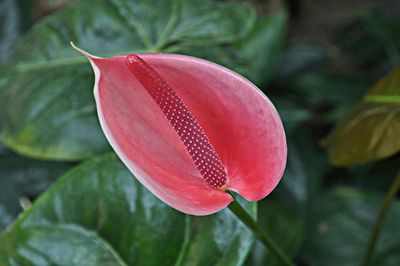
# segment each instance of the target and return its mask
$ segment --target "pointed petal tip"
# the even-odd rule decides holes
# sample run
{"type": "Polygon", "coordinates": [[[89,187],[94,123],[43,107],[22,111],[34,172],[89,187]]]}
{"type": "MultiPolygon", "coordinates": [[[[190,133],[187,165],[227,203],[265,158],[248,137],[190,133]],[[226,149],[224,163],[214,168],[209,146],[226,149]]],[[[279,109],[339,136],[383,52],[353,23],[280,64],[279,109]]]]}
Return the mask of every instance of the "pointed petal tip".
{"type": "Polygon", "coordinates": [[[88,58],[90,60],[96,59],[100,59],[100,57],[96,56],[93,55],[76,46],[73,41],[70,41],[70,43],[71,47],[88,58]]]}

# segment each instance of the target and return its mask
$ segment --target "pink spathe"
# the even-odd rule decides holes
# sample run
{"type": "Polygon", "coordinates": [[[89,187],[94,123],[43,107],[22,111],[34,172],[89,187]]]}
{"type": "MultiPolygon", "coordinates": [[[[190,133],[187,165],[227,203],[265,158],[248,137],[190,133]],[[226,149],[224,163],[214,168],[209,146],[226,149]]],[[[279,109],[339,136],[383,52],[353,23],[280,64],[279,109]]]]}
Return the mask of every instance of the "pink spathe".
{"type": "Polygon", "coordinates": [[[225,190],[235,191],[248,200],[256,201],[265,197],[276,187],[282,176],[285,167],[287,152],[286,141],[283,127],[277,111],[267,97],[249,81],[238,74],[211,62],[188,56],[169,54],[148,54],[126,55],[103,59],[85,53],[94,68],[96,79],[94,91],[100,123],[109,142],[117,154],[138,180],[160,199],[172,207],[185,213],[196,215],[205,215],[214,213],[226,207],[233,199],[225,190]],[[201,143],[201,150],[185,142],[188,136],[181,128],[184,123],[189,123],[172,110],[174,106],[189,117],[191,125],[201,143]],[[168,94],[177,97],[159,100],[151,92],[169,90],[168,94]],[[211,164],[216,170],[210,174],[213,168],[197,161],[203,158],[211,160],[211,164]],[[144,65],[136,64],[136,60],[143,60],[144,65]],[[198,156],[192,150],[198,151],[203,156],[198,156]],[[184,122],[176,123],[177,117],[184,122]]]}

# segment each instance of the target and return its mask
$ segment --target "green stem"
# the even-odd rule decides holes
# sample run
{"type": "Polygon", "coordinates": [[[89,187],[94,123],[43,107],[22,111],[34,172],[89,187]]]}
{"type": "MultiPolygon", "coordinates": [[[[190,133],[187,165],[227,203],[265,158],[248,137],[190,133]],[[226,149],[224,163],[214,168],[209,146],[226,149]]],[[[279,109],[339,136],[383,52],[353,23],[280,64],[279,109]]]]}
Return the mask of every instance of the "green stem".
{"type": "Polygon", "coordinates": [[[290,266],[294,266],[294,264],[288,256],[283,253],[283,252],[271,238],[243,208],[235,199],[228,207],[254,234],[258,240],[260,240],[264,245],[267,248],[282,262],[282,265],[290,266]]]}
{"type": "Polygon", "coordinates": [[[386,214],[400,189],[400,172],[394,181],[385,197],[374,225],[372,233],[368,246],[362,266],[366,266],[369,265],[373,256],[374,251],[378,241],[384,222],[386,214]]]}

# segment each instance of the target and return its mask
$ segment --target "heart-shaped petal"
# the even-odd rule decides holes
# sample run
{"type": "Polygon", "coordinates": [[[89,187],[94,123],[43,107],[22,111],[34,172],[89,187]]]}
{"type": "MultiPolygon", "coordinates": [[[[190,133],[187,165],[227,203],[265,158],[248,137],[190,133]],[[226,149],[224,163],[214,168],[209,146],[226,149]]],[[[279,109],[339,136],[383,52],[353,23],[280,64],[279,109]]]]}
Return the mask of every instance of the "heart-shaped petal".
{"type": "Polygon", "coordinates": [[[249,81],[238,74],[211,62],[188,56],[169,54],[143,54],[135,55],[149,70],[134,70],[128,59],[130,55],[124,55],[104,59],[82,52],[89,58],[96,76],[94,91],[100,123],[107,138],[116,153],[130,170],[146,187],[167,204],[185,213],[196,215],[206,215],[219,211],[228,205],[233,199],[225,190],[235,191],[252,202],[262,199],[274,189],[282,176],[286,161],[287,150],[284,130],[277,111],[267,97],[249,81]],[[213,186],[206,179],[201,167],[182,138],[182,134],[173,123],[161,105],[150,92],[149,86],[169,87],[187,109],[210,144],[210,156],[214,153],[222,165],[226,179],[219,187],[213,186]],[[157,76],[157,80],[151,80],[153,76],[157,76]]]}

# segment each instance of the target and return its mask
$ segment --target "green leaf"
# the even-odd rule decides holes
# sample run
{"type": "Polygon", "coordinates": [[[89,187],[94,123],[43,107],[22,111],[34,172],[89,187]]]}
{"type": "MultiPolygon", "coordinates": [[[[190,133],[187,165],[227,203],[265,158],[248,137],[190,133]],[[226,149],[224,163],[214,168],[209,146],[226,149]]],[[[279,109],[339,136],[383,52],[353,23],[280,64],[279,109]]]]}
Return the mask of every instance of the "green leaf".
{"type": "Polygon", "coordinates": [[[336,165],[348,165],[360,163],[386,158],[400,151],[400,68],[396,68],[376,84],[365,97],[363,101],[354,107],[345,118],[333,131],[326,142],[332,163],[336,165]]]}
{"type": "Polygon", "coordinates": [[[52,226],[46,225],[41,225],[20,229],[18,235],[7,235],[3,241],[5,241],[7,251],[0,253],[0,265],[27,265],[25,266],[68,265],[107,266],[112,265],[125,266],[127,265],[115,252],[112,248],[94,233],[75,226],[67,225],[56,225],[52,226]]]}
{"type": "MultiPolygon", "coordinates": [[[[273,200],[265,200],[260,202],[258,210],[259,212],[259,222],[267,232],[275,241],[284,252],[293,258],[299,251],[304,239],[304,225],[301,219],[289,208],[284,204],[279,201],[273,200]]],[[[252,253],[246,264],[248,266],[280,266],[281,262],[267,249],[258,241],[257,241],[252,253]]]]}
{"type": "MultiPolygon", "coordinates": [[[[314,224],[310,225],[304,250],[304,259],[310,266],[317,265],[331,266],[336,265],[342,265],[351,266],[360,264],[366,251],[367,245],[372,227],[383,199],[381,195],[363,192],[348,188],[341,188],[327,193],[316,202],[315,202],[313,214],[311,214],[315,219],[314,224]]],[[[400,260],[400,228],[398,225],[400,214],[400,202],[394,202],[387,215],[385,221],[385,225],[381,234],[372,265],[377,266],[396,266],[400,260]]]]}
{"type": "Polygon", "coordinates": [[[237,44],[237,48],[239,52],[244,58],[244,65],[237,67],[234,69],[256,84],[259,85],[265,84],[271,77],[274,73],[275,68],[284,42],[288,17],[287,12],[283,9],[272,15],[260,18],[253,29],[242,41],[237,44]]]}
{"type": "MultiPolygon", "coordinates": [[[[204,217],[197,217],[185,215],[164,204],[144,188],[121,163],[113,153],[88,161],[70,171],[60,179],[32,205],[0,239],[0,252],[6,265],[14,265],[10,262],[20,262],[15,265],[38,265],[31,261],[22,263],[21,260],[41,256],[43,263],[51,264],[52,260],[63,253],[73,254],[75,240],[66,236],[65,240],[59,243],[60,248],[46,249],[50,242],[60,236],[58,229],[65,226],[84,229],[89,235],[80,234],[77,241],[84,251],[94,249],[93,257],[89,261],[82,255],[79,261],[74,261],[74,256],[69,257],[70,265],[90,265],[91,261],[103,261],[100,257],[104,255],[104,245],[111,248],[117,256],[128,265],[241,265],[254,242],[253,234],[227,209],[216,214],[204,217]],[[32,241],[37,241],[36,246],[45,247],[41,249],[30,249],[30,257],[23,257],[25,248],[32,241]],[[40,230],[44,225],[50,234],[49,238],[40,230]],[[96,239],[101,239],[100,243],[94,243],[96,239]],[[50,236],[54,230],[57,236],[50,236]],[[42,249],[48,255],[43,257],[42,249]]],[[[256,209],[254,203],[242,202],[254,217],[256,209]]],[[[109,265],[121,265],[110,261],[109,265]]]]}
{"type": "MultiPolygon", "coordinates": [[[[204,1],[197,0],[191,1],[178,0],[174,2],[174,7],[168,20],[167,25],[159,20],[159,13],[160,9],[153,8],[155,13],[149,21],[153,18],[158,18],[156,23],[165,28],[163,33],[159,35],[159,47],[166,46],[170,46],[174,43],[179,43],[179,45],[187,43],[198,46],[202,46],[202,44],[219,43],[223,42],[226,43],[232,42],[244,36],[253,26],[255,15],[254,11],[247,5],[243,3],[229,3],[219,4],[208,0],[204,1]]],[[[165,1],[166,6],[171,6],[171,2],[165,1]]],[[[152,5],[152,7],[157,6],[158,2],[152,5]]],[[[146,4],[148,9],[148,2],[146,4]]]]}
{"type": "Polygon", "coordinates": [[[22,210],[20,204],[20,199],[25,198],[28,200],[34,198],[43,191],[58,177],[67,170],[70,166],[69,164],[61,163],[54,163],[29,159],[15,154],[7,150],[0,151],[0,230],[5,229],[19,213],[22,210]]]}
{"type": "Polygon", "coordinates": [[[288,17],[285,10],[278,10],[275,14],[259,18],[250,32],[242,38],[238,38],[232,45],[225,43],[218,45],[209,44],[205,43],[204,45],[196,47],[194,43],[185,44],[180,47],[168,48],[166,51],[170,53],[175,53],[177,52],[191,55],[213,61],[234,70],[247,78],[257,85],[263,85],[268,81],[273,73],[274,68],[277,63],[279,54],[283,45],[288,17]]]}
{"type": "Polygon", "coordinates": [[[94,80],[92,71],[86,59],[74,51],[69,44],[71,40],[84,49],[96,55],[107,56],[132,52],[165,52],[171,49],[180,52],[184,46],[191,45],[192,51],[206,43],[218,45],[222,43],[231,43],[247,34],[253,25],[254,12],[247,4],[233,3],[218,3],[200,0],[190,1],[155,1],[139,0],[134,2],[118,0],[101,1],[97,0],[88,1],[76,1],[56,14],[45,18],[16,43],[13,54],[0,71],[5,74],[0,80],[0,118],[1,138],[5,144],[20,153],[41,159],[78,160],[108,150],[109,147],[101,131],[96,115],[92,89],[94,80]]]}
{"type": "Polygon", "coordinates": [[[368,93],[366,97],[365,101],[369,102],[386,103],[396,103],[400,104],[400,67],[397,67],[387,75],[378,82],[368,93]]]}

